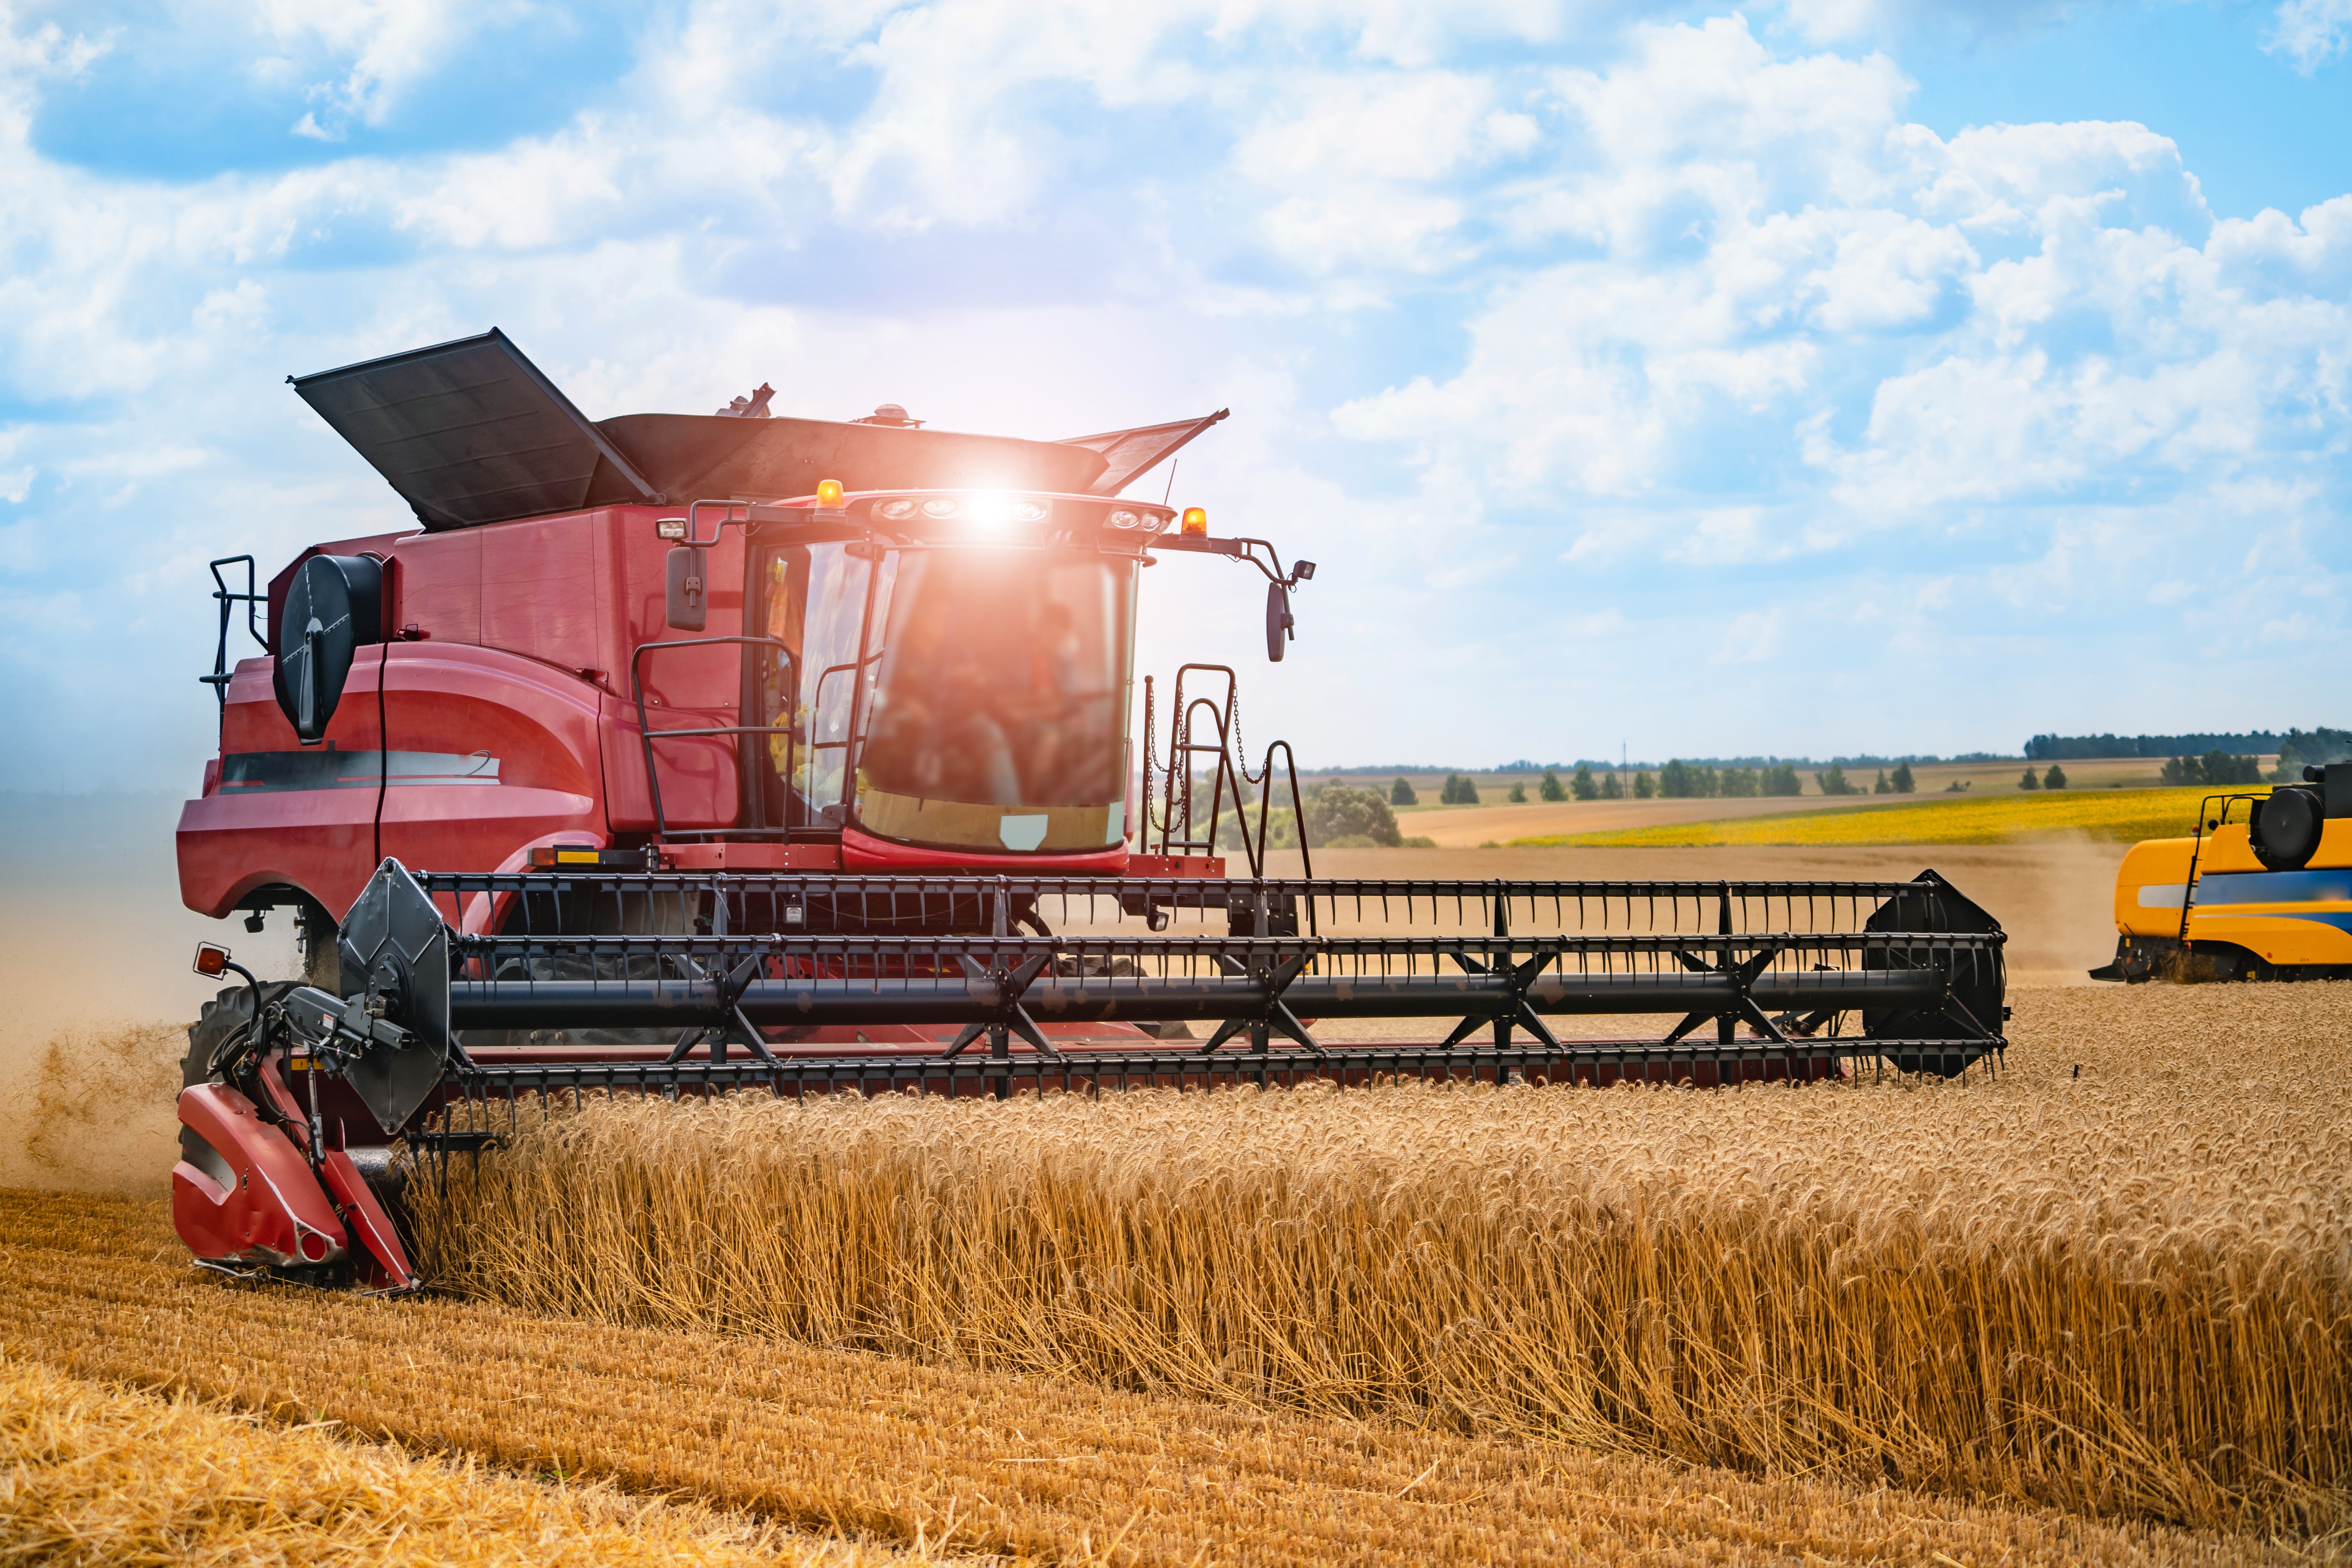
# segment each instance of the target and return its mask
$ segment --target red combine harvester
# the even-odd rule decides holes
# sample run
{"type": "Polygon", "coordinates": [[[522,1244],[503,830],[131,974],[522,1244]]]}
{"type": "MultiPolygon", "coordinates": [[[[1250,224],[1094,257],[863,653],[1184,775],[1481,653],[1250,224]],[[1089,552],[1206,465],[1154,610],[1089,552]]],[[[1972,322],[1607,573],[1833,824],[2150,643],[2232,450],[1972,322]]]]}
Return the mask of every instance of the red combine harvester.
{"type": "Polygon", "coordinates": [[[1286,744],[1241,756],[1232,669],[1188,664],[1171,691],[1164,761],[1146,679],[1141,758],[1130,730],[1136,598],[1144,570],[1173,556],[1218,555],[1265,578],[1268,658],[1291,637],[1290,595],[1315,573],[1259,539],[1211,537],[1202,513],[1121,499],[1130,483],[1225,416],[1050,442],[929,431],[894,406],[846,424],[766,416],[767,388],[715,416],[639,415],[592,423],[496,332],[296,380],[295,388],[412,506],[421,529],[313,546],[257,590],[250,556],[215,561],[221,747],[177,834],[184,901],[212,917],[291,910],[305,959],[300,979],[260,981],[208,943],[199,972],[239,974],[191,1030],[173,1207],[180,1236],[208,1267],[404,1290],[418,1284],[394,1215],[401,1171],[494,1141],[488,1106],[566,1091],[985,1094],[1400,1077],[1552,1083],[1815,1079],[1874,1068],[1957,1073],[2005,1046],[2000,929],[1930,871],[1909,883],[1332,880],[1268,875],[1270,805],[1307,817],[1286,744]],[[1679,1016],[1657,1037],[1562,1037],[1569,1016],[1679,1016]],[[1363,1037],[1378,1019],[1428,1020],[1423,1038],[1363,1037]],[[1227,811],[1243,822],[1236,866],[1218,851],[1227,811]],[[228,665],[238,616],[264,653],[228,665]]]}

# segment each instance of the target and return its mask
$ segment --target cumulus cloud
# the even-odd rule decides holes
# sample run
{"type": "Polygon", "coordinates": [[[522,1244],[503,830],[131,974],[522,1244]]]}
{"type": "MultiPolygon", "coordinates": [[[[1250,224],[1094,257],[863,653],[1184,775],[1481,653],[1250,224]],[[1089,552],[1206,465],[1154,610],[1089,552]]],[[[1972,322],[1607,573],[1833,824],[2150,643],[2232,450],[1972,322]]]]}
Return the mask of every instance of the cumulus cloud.
{"type": "Polygon", "coordinates": [[[2275,14],[2274,27],[2265,47],[2291,57],[2306,75],[2352,47],[2352,0],[2283,0],[2275,14]]]}
{"type": "MultiPolygon", "coordinates": [[[[304,55],[322,54],[337,62],[341,75],[308,84],[312,103],[292,128],[294,133],[320,141],[341,141],[351,122],[380,125],[403,95],[446,61],[476,32],[531,18],[535,7],[525,0],[260,0],[255,17],[278,52],[257,62],[257,74],[266,77],[298,73],[304,55]]],[[[561,17],[540,8],[541,25],[561,25],[561,17]]]]}
{"type": "MultiPolygon", "coordinates": [[[[1323,561],[1279,688],[1321,693],[1277,721],[1313,756],[1575,754],[1605,747],[1528,741],[1528,713],[1667,752],[1966,748],[2014,742],[2002,680],[2040,681],[2055,621],[2107,691],[2234,694],[2268,625],[2346,640],[2346,460],[2352,445],[2352,197],[2219,222],[2160,125],[1991,125],[1941,137],[1911,121],[1899,40],[1941,0],[1816,0],[1682,23],[1641,0],[1505,0],[1444,8],[1383,0],[827,0],[782,11],[752,0],[696,0],[646,19],[621,79],[524,134],[404,149],[396,123],[490,29],[577,25],[548,0],[331,7],[279,0],[260,10],[271,72],[298,88],[312,130],[370,148],[196,178],[93,174],[42,153],[30,129],[44,97],[121,45],[114,33],[0,20],[0,595],[50,606],[0,638],[1,691],[65,690],[66,626],[110,595],[149,619],[191,669],[210,658],[205,561],[403,526],[399,502],[278,384],[280,377],[501,324],[593,415],[709,406],[769,379],[781,410],[836,417],[894,400],[946,426],[1055,436],[1233,405],[1238,416],[1184,457],[1179,486],[1226,525],[1323,561]],[[1908,700],[1958,656],[1981,677],[1927,718],[1908,700]],[[98,563],[56,543],[95,517],[123,547],[98,563]],[[1460,696],[1397,720],[1395,695],[1436,679],[1460,696]],[[1660,732],[1698,694],[1720,731],[1660,732]]],[[[1153,574],[1146,668],[1246,650],[1256,613],[1224,579],[1177,564],[1153,574]]],[[[146,648],[117,672],[141,767],[209,746],[202,693],[153,690],[146,648]]],[[[2341,40],[2336,0],[2289,0],[2277,47],[2316,62],[2341,40]]],[[[100,777],[105,737],[57,703],[15,727],[82,739],[100,777]]],[[[1985,25],[2032,25],[2054,13],[2021,0],[1985,25]]]]}

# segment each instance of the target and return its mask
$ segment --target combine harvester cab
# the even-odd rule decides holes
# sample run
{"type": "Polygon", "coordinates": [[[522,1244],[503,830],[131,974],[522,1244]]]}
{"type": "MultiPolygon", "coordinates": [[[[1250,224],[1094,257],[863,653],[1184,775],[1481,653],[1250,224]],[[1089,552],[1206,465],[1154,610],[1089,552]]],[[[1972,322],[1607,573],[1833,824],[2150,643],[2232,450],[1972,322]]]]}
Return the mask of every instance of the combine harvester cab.
{"type": "MultiPolygon", "coordinates": [[[[490,1142],[519,1099],[586,1093],[1017,1093],[1386,1079],[1716,1085],[1892,1070],[1957,1074],[2002,1050],[2004,976],[1999,924],[1930,871],[1907,883],[1318,880],[1302,844],[1297,878],[1272,875],[1277,806],[1307,815],[1286,744],[1241,755],[1234,671],[1187,664],[1160,700],[1147,676],[1136,747],[1133,651],[1142,569],[1188,553],[1224,557],[1264,578],[1269,660],[1295,636],[1291,597],[1316,572],[1260,539],[1212,537],[1204,513],[1122,499],[1123,489],[1225,415],[1052,442],[932,432],[894,406],[851,423],[766,417],[764,393],[717,416],[641,415],[593,423],[498,332],[297,380],[296,388],[410,503],[420,529],[313,547],[258,590],[249,556],[215,562],[222,749],[179,826],[184,901],[215,917],[291,909],[304,946],[301,977],[226,989],[191,1034],[173,1208],[183,1238],[211,1265],[403,1290],[417,1282],[397,1227],[395,1148],[428,1161],[490,1142]],[[1574,1017],[1675,1019],[1656,1034],[1567,1032],[1574,1017]],[[264,653],[230,666],[238,621],[264,653]]],[[[205,973],[243,973],[208,947],[205,973]]]]}
{"type": "Polygon", "coordinates": [[[2140,842],[2129,850],[2118,873],[2114,905],[2119,941],[2114,960],[2090,973],[2093,979],[2137,984],[2158,978],[2282,980],[2352,977],[2352,761],[2304,768],[2304,782],[2266,792],[2219,795],[2205,799],[2191,837],[2140,842]]]}

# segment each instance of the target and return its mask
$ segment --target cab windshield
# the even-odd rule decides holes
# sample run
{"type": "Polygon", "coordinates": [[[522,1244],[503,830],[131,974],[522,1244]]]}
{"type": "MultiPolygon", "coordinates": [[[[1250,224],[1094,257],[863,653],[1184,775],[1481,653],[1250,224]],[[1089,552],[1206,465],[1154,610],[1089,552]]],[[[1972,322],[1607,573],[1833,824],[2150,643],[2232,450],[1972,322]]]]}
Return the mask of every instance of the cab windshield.
{"type": "Polygon", "coordinates": [[[865,830],[899,841],[979,850],[1100,850],[1122,839],[1136,562],[1080,551],[917,547],[898,552],[886,600],[875,609],[882,634],[869,652],[875,675],[857,753],[853,815],[865,830]]]}
{"type": "Polygon", "coordinates": [[[914,545],[893,549],[874,565],[839,541],[772,546],[761,556],[761,629],[791,651],[789,664],[758,654],[753,673],[762,723],[791,724],[793,742],[771,738],[763,819],[799,826],[853,820],[868,833],[906,843],[981,852],[1097,851],[1123,839],[1136,560],[1083,551],[914,545]]]}

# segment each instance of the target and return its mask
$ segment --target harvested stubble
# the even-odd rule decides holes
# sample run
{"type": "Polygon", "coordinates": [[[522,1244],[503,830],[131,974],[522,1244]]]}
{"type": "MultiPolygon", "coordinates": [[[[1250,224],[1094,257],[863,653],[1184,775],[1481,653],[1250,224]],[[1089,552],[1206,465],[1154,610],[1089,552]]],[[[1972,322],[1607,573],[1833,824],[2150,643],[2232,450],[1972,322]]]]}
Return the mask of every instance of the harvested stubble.
{"type": "Polygon", "coordinates": [[[1530,1435],[1778,1474],[1817,1473],[2181,1521],[2314,1531],[2342,1520],[2352,1470],[2352,1071],[2337,1039],[2352,986],[2108,993],[2108,1009],[2172,1012],[2175,1039],[2113,1040],[2080,1079],[2049,1068],[2069,1034],[2020,1026],[2039,1060],[2000,1079],[1723,1092],[1509,1089],[1135,1095],[999,1104],[922,1100],[594,1104],[526,1130],[511,1148],[414,1190],[425,1249],[439,1279],[478,1297],[619,1322],[716,1328],[1339,1415],[1376,1415],[1467,1432],[1530,1435]]]}
{"type": "Polygon", "coordinates": [[[2006,1563],[2024,1568],[2295,1563],[2317,1553],[2250,1540],[1793,1479],[1775,1481],[1502,1439],[1269,1412],[698,1331],[582,1325],[482,1304],[238,1289],[189,1268],[157,1207],[116,1199],[0,1192],[0,1347],[84,1375],[195,1394],[295,1423],[320,1421],[526,1472],[606,1478],[633,1491],[690,1491],[712,1503],[811,1528],[1072,1563],[1424,1564],[1434,1562],[1586,1564],[2006,1563]]]}
{"type": "Polygon", "coordinates": [[[782,1532],[695,1507],[626,1496],[603,1485],[548,1485],[416,1458],[392,1445],[343,1442],[319,1429],[277,1427],[180,1395],[168,1399],[65,1375],[45,1366],[0,1358],[0,1561],[68,1565],[199,1563],[355,1565],[397,1561],[461,1565],[656,1563],[736,1565],[782,1563],[856,1564],[858,1553],[824,1547],[797,1548],[782,1532]]]}

